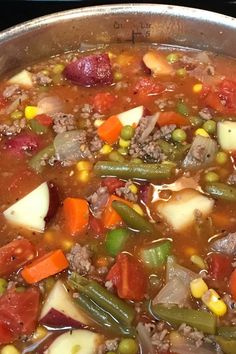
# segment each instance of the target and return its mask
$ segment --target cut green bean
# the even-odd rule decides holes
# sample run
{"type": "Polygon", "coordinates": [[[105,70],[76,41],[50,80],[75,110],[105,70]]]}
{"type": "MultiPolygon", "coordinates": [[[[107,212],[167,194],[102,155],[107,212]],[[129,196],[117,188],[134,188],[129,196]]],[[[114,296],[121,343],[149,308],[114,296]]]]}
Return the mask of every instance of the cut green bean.
{"type": "Polygon", "coordinates": [[[228,339],[218,336],[215,337],[217,343],[218,343],[225,354],[235,354],[236,352],[236,340],[232,339],[228,339]]]}
{"type": "Polygon", "coordinates": [[[222,336],[229,339],[231,338],[235,338],[236,340],[236,327],[234,326],[222,326],[217,328],[217,334],[220,336],[222,336]]]}
{"type": "Polygon", "coordinates": [[[154,317],[168,322],[174,326],[178,326],[184,323],[204,333],[211,334],[215,334],[216,330],[216,317],[212,314],[208,312],[204,311],[184,308],[180,308],[175,305],[168,307],[162,304],[156,304],[151,307],[151,311],[154,317]]]}
{"type": "Polygon", "coordinates": [[[129,230],[121,228],[116,228],[118,229],[109,230],[107,233],[105,243],[106,249],[109,254],[110,255],[114,257],[123,250],[124,247],[126,242],[129,237],[130,233],[129,230]]]}
{"type": "Polygon", "coordinates": [[[128,304],[117,297],[103,287],[95,281],[89,280],[75,273],[73,273],[70,278],[69,281],[72,286],[73,287],[86,295],[92,300],[99,306],[106,311],[111,314],[112,317],[122,322],[127,324],[131,324],[135,316],[135,312],[133,308],[128,304]]]}
{"type": "Polygon", "coordinates": [[[41,124],[35,119],[31,119],[29,125],[30,123],[30,126],[33,132],[36,132],[34,133],[41,135],[39,134],[44,134],[48,132],[48,127],[41,124]]]}
{"type": "Polygon", "coordinates": [[[122,219],[127,225],[129,227],[132,229],[141,231],[146,232],[153,232],[154,230],[153,224],[152,224],[139,214],[133,209],[127,205],[121,202],[117,201],[113,201],[112,203],[112,207],[119,215],[122,219]]]}
{"type": "Polygon", "coordinates": [[[167,259],[167,258],[170,254],[171,248],[171,243],[168,239],[167,241],[157,244],[155,244],[148,248],[143,248],[141,251],[141,258],[146,265],[153,268],[159,267],[165,263],[167,259]]]}
{"type": "Polygon", "coordinates": [[[89,316],[92,319],[103,327],[105,326],[110,332],[127,337],[135,337],[136,335],[135,329],[132,327],[127,326],[122,324],[118,321],[117,321],[108,313],[99,306],[92,300],[89,297],[82,293],[79,293],[76,298],[77,303],[89,316]]]}
{"type": "Polygon", "coordinates": [[[94,169],[95,174],[99,176],[114,176],[122,178],[129,178],[149,180],[155,179],[166,178],[170,177],[172,173],[173,168],[174,167],[166,164],[135,164],[122,163],[107,161],[100,161],[95,164],[94,169]]]}
{"type": "Polygon", "coordinates": [[[217,199],[223,200],[231,202],[236,202],[236,187],[231,186],[223,183],[217,182],[213,183],[210,183],[205,186],[205,188],[206,192],[210,194],[212,196],[217,199]]]}
{"type": "Polygon", "coordinates": [[[39,173],[42,172],[42,171],[44,167],[44,162],[55,154],[55,150],[53,144],[51,144],[38,152],[35,156],[33,156],[29,162],[29,166],[34,170],[39,173]]]}

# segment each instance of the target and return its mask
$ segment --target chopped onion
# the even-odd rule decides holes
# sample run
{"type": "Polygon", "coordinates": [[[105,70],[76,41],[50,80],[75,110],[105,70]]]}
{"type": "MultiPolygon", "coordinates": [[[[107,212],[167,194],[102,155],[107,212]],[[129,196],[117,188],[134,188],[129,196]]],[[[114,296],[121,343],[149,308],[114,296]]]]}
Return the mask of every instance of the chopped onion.
{"type": "Polygon", "coordinates": [[[38,105],[37,105],[40,111],[40,113],[49,114],[49,115],[52,114],[61,112],[63,109],[63,104],[62,100],[58,97],[54,96],[46,96],[38,101],[38,105]]]}
{"type": "Polygon", "coordinates": [[[199,62],[203,63],[204,64],[209,64],[211,63],[211,59],[209,57],[208,53],[204,51],[201,51],[197,53],[195,57],[195,59],[199,62]]]}
{"type": "Polygon", "coordinates": [[[88,152],[86,149],[81,150],[81,148],[82,144],[85,146],[84,142],[82,143],[83,142],[82,135],[84,132],[81,130],[71,130],[73,131],[64,132],[57,135],[54,140],[54,146],[56,154],[56,158],[60,161],[78,161],[86,157],[88,157],[88,155],[84,155],[88,152]]]}
{"type": "Polygon", "coordinates": [[[153,115],[154,116],[145,117],[145,120],[146,118],[148,122],[147,126],[143,132],[139,140],[141,143],[145,141],[150,134],[151,134],[155,127],[160,114],[159,112],[153,115]]]}
{"type": "Polygon", "coordinates": [[[183,167],[189,169],[202,168],[206,166],[211,163],[214,159],[215,155],[217,151],[217,142],[214,140],[208,137],[202,137],[204,136],[197,135],[194,139],[192,143],[191,147],[183,162],[183,167]]]}
{"type": "Polygon", "coordinates": [[[189,283],[194,279],[199,277],[199,274],[196,273],[176,263],[175,259],[173,256],[169,256],[167,259],[166,274],[166,278],[167,282],[175,278],[176,277],[182,281],[185,285],[189,287],[189,283]]]}
{"type": "Polygon", "coordinates": [[[153,348],[151,340],[151,337],[147,329],[144,325],[143,323],[139,322],[136,328],[138,333],[138,336],[141,348],[141,353],[144,354],[154,354],[153,348]]]}
{"type": "Polygon", "coordinates": [[[21,102],[25,101],[28,97],[27,95],[23,93],[23,94],[20,95],[6,108],[5,113],[8,114],[9,114],[16,110],[21,103],[21,102]]]}
{"type": "Polygon", "coordinates": [[[153,300],[153,305],[158,304],[156,303],[169,304],[176,304],[180,306],[184,306],[187,302],[189,297],[189,285],[186,285],[180,278],[174,277],[172,279],[166,283],[166,284],[160,291],[153,300]]]}

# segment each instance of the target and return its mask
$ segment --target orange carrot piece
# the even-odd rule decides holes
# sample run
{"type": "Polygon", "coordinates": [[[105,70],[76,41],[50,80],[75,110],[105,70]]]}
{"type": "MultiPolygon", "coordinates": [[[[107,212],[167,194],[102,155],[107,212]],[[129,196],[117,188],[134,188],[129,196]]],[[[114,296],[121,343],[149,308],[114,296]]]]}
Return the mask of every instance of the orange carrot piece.
{"type": "Polygon", "coordinates": [[[187,118],[180,114],[176,112],[172,111],[167,111],[169,112],[161,112],[158,119],[157,124],[161,127],[167,125],[174,124],[178,126],[185,126],[190,125],[189,121],[187,118]]]}
{"type": "Polygon", "coordinates": [[[59,249],[50,252],[36,259],[31,263],[23,268],[21,274],[24,279],[27,283],[32,284],[41,281],[41,280],[60,272],[67,268],[69,264],[63,252],[59,249]]]}
{"type": "Polygon", "coordinates": [[[101,139],[109,144],[113,144],[118,140],[122,127],[122,125],[118,117],[116,116],[112,116],[106,120],[97,130],[97,133],[98,135],[101,139]]]}
{"type": "Polygon", "coordinates": [[[231,275],[229,281],[229,286],[230,292],[234,300],[236,301],[236,270],[234,270],[231,275]]]}
{"type": "Polygon", "coordinates": [[[83,231],[87,227],[89,220],[89,208],[88,203],[86,200],[78,198],[67,198],[64,200],[63,207],[65,222],[66,226],[71,235],[74,235],[83,231]]]}
{"type": "Polygon", "coordinates": [[[115,200],[120,201],[132,207],[132,203],[124,199],[120,198],[115,195],[111,195],[109,199],[105,209],[103,213],[103,219],[102,217],[103,224],[105,228],[111,228],[116,225],[120,223],[121,223],[122,219],[121,218],[118,214],[112,207],[112,202],[115,200]]]}

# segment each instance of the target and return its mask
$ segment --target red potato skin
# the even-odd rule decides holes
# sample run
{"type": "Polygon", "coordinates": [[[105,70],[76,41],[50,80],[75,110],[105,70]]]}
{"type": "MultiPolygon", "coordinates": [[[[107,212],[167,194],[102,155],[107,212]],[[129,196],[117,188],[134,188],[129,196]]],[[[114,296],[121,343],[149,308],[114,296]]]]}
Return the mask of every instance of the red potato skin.
{"type": "Polygon", "coordinates": [[[40,324],[52,327],[63,328],[67,327],[76,328],[83,328],[87,327],[87,325],[73,319],[60,312],[55,309],[52,308],[44,317],[39,320],[40,324]]]}
{"type": "Polygon", "coordinates": [[[110,60],[108,54],[99,54],[86,56],[72,62],[67,65],[63,72],[65,77],[69,80],[76,84],[89,87],[94,86],[111,85],[113,82],[113,77],[111,65],[110,60]]]}

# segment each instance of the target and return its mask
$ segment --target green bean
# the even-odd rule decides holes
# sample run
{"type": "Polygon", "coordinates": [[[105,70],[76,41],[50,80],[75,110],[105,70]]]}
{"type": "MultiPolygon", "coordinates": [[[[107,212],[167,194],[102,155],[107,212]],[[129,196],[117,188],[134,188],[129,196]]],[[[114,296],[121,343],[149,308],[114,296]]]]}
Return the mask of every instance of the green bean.
{"type": "Polygon", "coordinates": [[[177,112],[185,116],[188,116],[189,114],[189,110],[186,104],[182,102],[178,102],[177,107],[177,112]]]}
{"type": "Polygon", "coordinates": [[[6,291],[8,284],[7,280],[3,279],[5,278],[0,278],[0,295],[1,295],[6,291]]]}
{"type": "Polygon", "coordinates": [[[127,326],[122,324],[114,319],[110,314],[105,311],[87,296],[81,293],[79,293],[76,298],[76,301],[81,308],[94,320],[103,327],[105,326],[108,330],[118,335],[120,335],[130,337],[135,337],[136,335],[135,329],[132,327],[127,326]]]}
{"type": "Polygon", "coordinates": [[[218,182],[214,182],[216,183],[210,183],[205,186],[205,188],[206,192],[210,194],[212,196],[217,199],[223,200],[231,202],[236,202],[236,187],[230,186],[226,184],[218,182]]]}
{"type": "Polygon", "coordinates": [[[112,204],[112,208],[119,214],[122,219],[127,225],[129,227],[133,229],[145,232],[153,232],[154,230],[153,224],[152,224],[139,214],[133,209],[127,205],[121,202],[117,201],[113,201],[112,204]]]}
{"type": "Polygon", "coordinates": [[[159,141],[158,139],[158,144],[163,152],[167,157],[170,161],[172,161],[177,162],[182,160],[185,154],[185,153],[189,148],[189,144],[183,145],[173,145],[164,140],[160,139],[159,141]]]}
{"type": "Polygon", "coordinates": [[[95,281],[89,280],[74,273],[71,276],[69,281],[72,286],[77,289],[81,292],[85,294],[99,306],[106,311],[111,314],[112,317],[127,324],[131,324],[135,316],[135,312],[133,308],[128,304],[117,297],[108,291],[103,287],[95,281]]]}
{"type": "Polygon", "coordinates": [[[236,352],[236,340],[230,339],[228,339],[218,336],[215,337],[217,343],[218,343],[225,354],[235,354],[236,352]]]}
{"type": "Polygon", "coordinates": [[[29,162],[29,166],[34,170],[39,173],[42,172],[43,168],[44,168],[43,163],[43,162],[51,157],[55,154],[55,150],[53,144],[51,144],[38,152],[35,156],[33,156],[29,162]]]}
{"type": "Polygon", "coordinates": [[[220,336],[222,336],[229,339],[230,338],[236,338],[236,327],[234,326],[222,326],[217,328],[217,334],[220,336]]]}
{"type": "Polygon", "coordinates": [[[171,325],[178,326],[184,323],[198,330],[208,334],[215,334],[216,330],[216,317],[212,314],[208,312],[204,311],[184,308],[180,308],[175,305],[168,307],[162,304],[156,304],[151,307],[151,311],[155,318],[157,318],[169,322],[171,325]]]}
{"type": "Polygon", "coordinates": [[[106,161],[100,161],[95,164],[94,169],[95,174],[99,176],[106,176],[106,175],[119,177],[122,178],[129,178],[149,180],[154,179],[165,178],[170,177],[174,167],[166,164],[134,164],[122,163],[106,161]]]}

